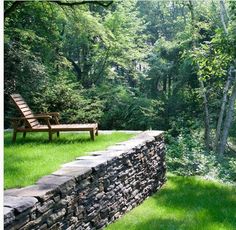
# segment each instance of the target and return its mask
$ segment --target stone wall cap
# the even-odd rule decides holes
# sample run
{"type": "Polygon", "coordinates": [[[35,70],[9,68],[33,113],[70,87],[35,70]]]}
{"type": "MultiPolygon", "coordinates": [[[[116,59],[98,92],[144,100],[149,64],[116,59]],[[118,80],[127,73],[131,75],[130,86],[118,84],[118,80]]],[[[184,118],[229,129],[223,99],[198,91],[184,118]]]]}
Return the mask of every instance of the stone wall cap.
{"type": "Polygon", "coordinates": [[[7,225],[11,223],[15,220],[14,210],[13,208],[5,207],[3,208],[4,220],[4,225],[7,225]]]}
{"type": "Polygon", "coordinates": [[[39,179],[36,183],[36,184],[41,185],[55,185],[59,186],[64,184],[68,182],[74,178],[70,176],[66,176],[52,175],[48,175],[46,176],[45,176],[39,179]]]}
{"type": "Polygon", "coordinates": [[[71,176],[77,178],[82,175],[88,175],[92,173],[92,169],[89,167],[74,167],[70,166],[72,167],[63,167],[56,171],[52,173],[52,175],[63,176],[71,176]]]}
{"type": "Polygon", "coordinates": [[[91,159],[89,160],[77,158],[77,160],[67,163],[61,166],[64,167],[77,167],[86,168],[84,167],[91,168],[96,167],[107,162],[107,160],[103,158],[94,158],[92,161],[91,159]]]}
{"type": "Polygon", "coordinates": [[[21,213],[26,210],[33,207],[38,201],[36,198],[32,197],[24,197],[8,196],[4,196],[4,207],[14,208],[16,210],[20,213],[21,213]]]}
{"type": "Polygon", "coordinates": [[[4,206],[3,212],[5,217],[5,215],[8,215],[14,211],[14,209],[9,207],[4,206]]]}
{"type": "Polygon", "coordinates": [[[4,196],[9,196],[26,197],[34,197],[45,200],[53,195],[53,193],[54,187],[46,185],[31,185],[33,186],[28,186],[23,188],[9,189],[4,191],[4,196]]]}
{"type": "Polygon", "coordinates": [[[145,138],[143,139],[150,137],[157,137],[161,136],[164,132],[165,131],[155,130],[149,130],[145,131],[141,133],[134,137],[134,139],[138,139],[142,138],[140,139],[145,138]]]}
{"type": "Polygon", "coordinates": [[[88,153],[90,155],[95,156],[99,156],[112,157],[110,158],[122,155],[122,154],[126,152],[122,150],[105,150],[107,151],[92,152],[88,153]]]}

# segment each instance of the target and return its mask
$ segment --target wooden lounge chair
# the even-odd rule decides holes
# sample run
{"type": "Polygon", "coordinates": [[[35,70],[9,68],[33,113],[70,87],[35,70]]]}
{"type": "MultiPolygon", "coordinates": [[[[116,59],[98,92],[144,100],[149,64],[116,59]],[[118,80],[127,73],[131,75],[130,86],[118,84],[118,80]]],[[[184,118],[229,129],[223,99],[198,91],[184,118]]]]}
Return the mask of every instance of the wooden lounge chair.
{"type": "Polygon", "coordinates": [[[13,130],[13,137],[12,139],[14,143],[16,140],[17,132],[23,132],[23,137],[25,137],[27,132],[48,132],[49,136],[49,141],[51,141],[53,133],[57,133],[57,137],[59,137],[59,131],[89,131],[91,139],[95,141],[95,135],[98,135],[98,123],[80,124],[59,124],[59,113],[56,112],[50,113],[34,114],[29,107],[20,94],[11,94],[11,98],[19,111],[22,117],[12,118],[13,130]],[[40,124],[38,119],[44,120],[45,124],[40,124]],[[51,121],[54,121],[54,124],[51,124],[51,121]]]}

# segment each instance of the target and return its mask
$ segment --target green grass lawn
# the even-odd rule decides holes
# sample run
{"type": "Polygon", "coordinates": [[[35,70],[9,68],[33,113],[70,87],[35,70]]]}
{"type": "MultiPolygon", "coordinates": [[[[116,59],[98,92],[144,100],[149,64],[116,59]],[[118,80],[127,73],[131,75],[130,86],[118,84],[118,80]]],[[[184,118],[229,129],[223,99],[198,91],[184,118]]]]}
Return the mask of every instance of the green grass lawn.
{"type": "Polygon", "coordinates": [[[95,142],[90,140],[89,134],[67,133],[62,133],[58,139],[54,134],[53,142],[49,143],[47,133],[27,133],[25,140],[19,135],[15,144],[11,142],[12,132],[5,132],[4,137],[4,189],[22,187],[33,184],[41,177],[51,173],[59,168],[61,164],[72,161],[77,157],[84,155],[88,152],[103,150],[109,146],[119,142],[124,141],[132,137],[133,134],[120,133],[116,132],[108,135],[101,135],[97,136],[95,142]]]}
{"type": "Polygon", "coordinates": [[[196,177],[187,177],[168,175],[168,181],[164,187],[158,192],[149,198],[140,205],[112,224],[107,227],[106,230],[236,230],[236,187],[228,186],[219,183],[207,181],[196,177]]]}

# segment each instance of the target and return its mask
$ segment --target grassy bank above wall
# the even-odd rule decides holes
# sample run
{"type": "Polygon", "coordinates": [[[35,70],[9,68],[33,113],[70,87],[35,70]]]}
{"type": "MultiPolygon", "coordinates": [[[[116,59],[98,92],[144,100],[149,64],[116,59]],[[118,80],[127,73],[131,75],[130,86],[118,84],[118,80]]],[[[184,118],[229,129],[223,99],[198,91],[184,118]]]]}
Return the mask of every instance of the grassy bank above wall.
{"type": "Polygon", "coordinates": [[[103,134],[98,136],[94,142],[90,140],[89,134],[67,133],[61,134],[59,138],[54,137],[53,141],[49,143],[47,139],[48,137],[47,133],[37,133],[27,134],[25,139],[19,136],[15,145],[11,141],[12,132],[5,132],[4,137],[4,188],[6,189],[18,187],[22,187],[33,184],[41,177],[51,173],[59,168],[61,164],[72,161],[77,157],[85,155],[89,152],[103,150],[109,146],[119,142],[124,141],[132,137],[132,134],[114,132],[114,133],[107,135],[103,134]]]}

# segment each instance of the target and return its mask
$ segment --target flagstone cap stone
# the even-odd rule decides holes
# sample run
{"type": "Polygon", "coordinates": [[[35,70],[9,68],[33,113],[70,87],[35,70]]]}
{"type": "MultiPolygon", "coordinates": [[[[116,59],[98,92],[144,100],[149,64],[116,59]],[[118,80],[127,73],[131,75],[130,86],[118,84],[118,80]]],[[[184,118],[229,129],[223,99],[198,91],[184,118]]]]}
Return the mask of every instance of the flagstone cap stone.
{"type": "Polygon", "coordinates": [[[8,196],[4,196],[4,207],[12,208],[16,210],[16,211],[20,213],[28,209],[33,207],[38,201],[36,198],[32,197],[22,197],[8,196]]]}

